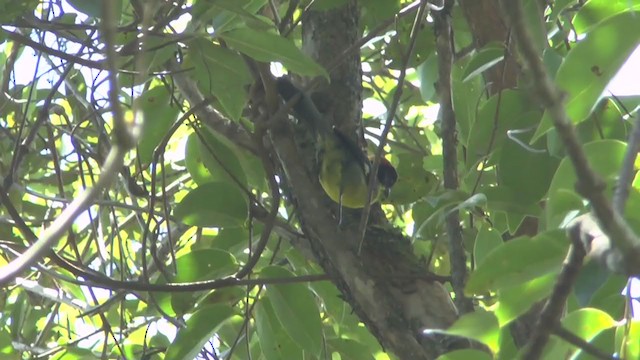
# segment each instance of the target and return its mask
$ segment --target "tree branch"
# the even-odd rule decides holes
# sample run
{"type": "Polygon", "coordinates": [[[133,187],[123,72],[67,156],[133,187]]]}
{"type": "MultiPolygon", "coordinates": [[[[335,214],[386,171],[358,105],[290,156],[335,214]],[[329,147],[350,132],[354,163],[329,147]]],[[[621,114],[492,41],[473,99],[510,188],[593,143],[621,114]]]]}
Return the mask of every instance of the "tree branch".
{"type": "Polygon", "coordinates": [[[542,310],[531,336],[531,338],[527,344],[522,358],[525,360],[535,360],[539,359],[541,355],[553,329],[559,326],[560,321],[566,300],[570,294],[579,272],[586,254],[584,249],[580,242],[579,228],[575,226],[570,228],[569,233],[569,237],[572,242],[569,252],[557,280],[552,293],[542,310]]]}
{"type": "MultiPolygon", "coordinates": [[[[453,43],[453,31],[451,23],[451,16],[448,11],[452,7],[452,2],[448,1],[445,10],[435,14],[435,30],[437,34],[436,44],[439,74],[437,88],[440,98],[440,111],[442,122],[443,164],[444,188],[450,190],[457,190],[459,186],[457,166],[458,168],[456,117],[453,108],[451,74],[454,54],[453,43]]],[[[463,243],[462,229],[460,223],[459,210],[449,211],[445,218],[447,233],[449,240],[449,254],[452,271],[452,286],[454,290],[456,306],[461,313],[474,312],[473,302],[465,296],[464,290],[467,274],[467,259],[463,243]]]]}
{"type": "Polygon", "coordinates": [[[575,128],[567,117],[563,102],[564,96],[548,75],[525,23],[521,1],[503,0],[503,6],[512,25],[513,31],[524,60],[532,73],[532,78],[539,98],[550,115],[556,129],[566,149],[567,154],[573,165],[577,179],[576,190],[590,202],[593,212],[600,226],[611,242],[622,253],[622,262],[615,264],[615,270],[621,271],[627,274],[640,274],[640,241],[616,209],[614,209],[604,193],[605,183],[592,169],[575,132],[575,128]]]}

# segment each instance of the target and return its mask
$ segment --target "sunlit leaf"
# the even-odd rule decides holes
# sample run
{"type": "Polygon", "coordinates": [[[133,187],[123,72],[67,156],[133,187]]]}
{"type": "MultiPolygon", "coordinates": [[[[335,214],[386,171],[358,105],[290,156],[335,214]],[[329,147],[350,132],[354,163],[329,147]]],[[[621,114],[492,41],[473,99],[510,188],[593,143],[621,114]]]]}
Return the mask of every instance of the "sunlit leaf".
{"type": "Polygon", "coordinates": [[[165,355],[166,360],[194,359],[206,342],[210,340],[216,330],[223,322],[231,317],[234,313],[233,309],[226,305],[218,304],[204,307],[193,313],[186,323],[186,326],[178,331],[175,339],[168,349],[165,355]]]}
{"type": "MultiPolygon", "coordinates": [[[[558,86],[567,93],[565,108],[568,119],[574,123],[578,123],[584,120],[591,112],[608,84],[633,51],[640,43],[640,23],[638,19],[640,13],[634,12],[623,12],[603,21],[587,34],[586,38],[579,42],[569,52],[559,69],[555,79],[558,86]]],[[[551,115],[546,111],[533,139],[537,139],[552,127],[551,115]]]]}

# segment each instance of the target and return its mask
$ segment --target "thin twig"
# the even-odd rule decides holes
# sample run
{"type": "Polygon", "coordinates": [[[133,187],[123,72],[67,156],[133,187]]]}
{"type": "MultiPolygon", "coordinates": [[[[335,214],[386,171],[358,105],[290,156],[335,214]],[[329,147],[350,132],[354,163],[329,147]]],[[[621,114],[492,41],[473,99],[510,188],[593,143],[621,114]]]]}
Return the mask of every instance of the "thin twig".
{"type": "MultiPolygon", "coordinates": [[[[435,15],[437,36],[436,41],[436,46],[438,57],[438,64],[439,72],[437,89],[440,97],[440,107],[442,123],[443,164],[444,189],[457,190],[459,185],[457,166],[458,167],[456,119],[455,113],[453,108],[451,75],[454,55],[453,42],[453,30],[451,22],[451,15],[445,10],[435,15]]],[[[452,286],[455,294],[455,303],[459,311],[464,314],[474,311],[473,301],[464,295],[464,290],[467,274],[467,259],[463,243],[462,229],[460,225],[460,217],[458,209],[448,213],[445,218],[446,228],[449,241],[449,256],[451,263],[452,286]]],[[[451,3],[446,6],[450,8],[451,3]]]]}
{"type": "Polygon", "coordinates": [[[635,170],[634,166],[640,147],[640,113],[637,113],[635,122],[627,143],[627,149],[624,157],[617,184],[614,193],[612,202],[614,209],[621,213],[624,211],[624,206],[629,195],[630,188],[634,178],[635,170]]]}
{"type": "Polygon", "coordinates": [[[579,337],[567,329],[560,325],[558,325],[552,329],[552,334],[553,334],[571,344],[583,350],[584,352],[589,354],[600,360],[619,360],[620,358],[614,355],[608,354],[604,352],[590,343],[579,337]]]}
{"type": "MultiPolygon", "coordinates": [[[[99,179],[93,187],[85,191],[70,204],[52,224],[49,228],[45,229],[37,241],[18,257],[0,269],[0,286],[12,280],[27,268],[36,264],[67,231],[77,217],[86,210],[115,179],[124,162],[124,155],[135,146],[135,138],[129,130],[129,126],[125,123],[123,114],[119,106],[117,80],[115,72],[116,59],[108,59],[116,52],[112,49],[113,41],[113,34],[108,35],[112,21],[107,17],[111,11],[111,4],[103,6],[108,9],[103,22],[106,28],[105,35],[105,41],[107,52],[107,63],[113,67],[113,73],[111,77],[110,97],[114,121],[114,132],[116,140],[105,161],[99,179]]],[[[0,191],[6,196],[6,189],[0,186],[0,191]]]]}
{"type": "Polygon", "coordinates": [[[367,200],[363,209],[359,226],[359,235],[360,239],[358,249],[358,254],[360,254],[364,240],[368,221],[375,184],[377,180],[376,174],[380,165],[380,161],[382,156],[388,135],[391,129],[391,125],[397,109],[399,105],[403,90],[408,64],[413,54],[417,38],[427,5],[427,1],[423,0],[421,3],[415,18],[410,34],[410,44],[404,57],[400,73],[396,86],[396,91],[390,108],[388,112],[386,121],[382,132],[380,136],[380,140],[375,154],[375,158],[371,168],[370,177],[368,187],[368,193],[367,200]]]}
{"type": "Polygon", "coordinates": [[[554,328],[558,327],[564,308],[566,301],[569,296],[581,269],[584,258],[586,254],[580,240],[580,230],[578,225],[569,229],[569,237],[572,243],[551,295],[542,310],[534,328],[530,339],[526,346],[522,359],[525,360],[536,360],[540,358],[545,347],[554,328]]]}

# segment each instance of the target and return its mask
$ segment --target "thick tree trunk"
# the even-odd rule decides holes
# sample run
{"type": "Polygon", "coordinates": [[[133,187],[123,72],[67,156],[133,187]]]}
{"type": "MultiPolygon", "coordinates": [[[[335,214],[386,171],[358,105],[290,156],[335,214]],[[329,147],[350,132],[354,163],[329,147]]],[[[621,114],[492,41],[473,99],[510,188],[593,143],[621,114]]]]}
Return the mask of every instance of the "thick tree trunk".
{"type": "MultiPolygon", "coordinates": [[[[327,202],[318,186],[314,175],[309,173],[300,162],[290,126],[284,123],[272,133],[272,139],[287,175],[303,230],[309,239],[317,260],[326,272],[334,277],[338,288],[360,318],[377,338],[385,349],[395,354],[402,359],[433,359],[453,346],[442,338],[424,335],[423,329],[445,329],[457,319],[457,312],[448,292],[440,283],[433,281],[423,263],[414,255],[409,240],[394,230],[370,229],[366,234],[362,251],[358,253],[360,239],[357,232],[360,212],[346,213],[343,226],[338,228],[335,215],[337,206],[327,202]]],[[[320,63],[326,66],[337,58],[359,38],[358,9],[354,0],[345,7],[326,12],[310,12],[303,20],[304,49],[320,63]]],[[[361,133],[353,130],[360,129],[361,93],[360,54],[356,51],[341,62],[331,74],[331,84],[324,89],[332,96],[331,116],[336,120],[335,125],[361,137],[361,133]]],[[[370,223],[382,224],[387,222],[377,206],[372,212],[370,223]]]]}

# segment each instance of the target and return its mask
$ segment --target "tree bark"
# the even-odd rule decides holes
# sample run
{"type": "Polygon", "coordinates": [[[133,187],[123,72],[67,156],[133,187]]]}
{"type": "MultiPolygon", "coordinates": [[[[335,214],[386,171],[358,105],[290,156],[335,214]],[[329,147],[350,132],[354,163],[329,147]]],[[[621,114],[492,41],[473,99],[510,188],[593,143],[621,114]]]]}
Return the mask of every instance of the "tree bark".
{"type": "MultiPolygon", "coordinates": [[[[291,125],[283,121],[271,132],[271,138],[292,191],[292,200],[297,208],[303,231],[308,238],[319,264],[332,277],[346,300],[386,350],[392,352],[402,359],[433,359],[452,348],[455,344],[442,337],[423,335],[425,329],[445,329],[457,319],[457,312],[448,292],[440,283],[434,281],[424,264],[414,254],[409,240],[390,227],[384,218],[379,206],[375,205],[369,223],[379,225],[367,231],[361,253],[357,253],[359,245],[358,227],[360,211],[345,211],[342,227],[337,226],[337,205],[328,200],[319,186],[316,174],[307,170],[299,149],[295,143],[291,125]]],[[[358,9],[354,0],[344,7],[325,12],[309,12],[303,20],[304,50],[325,67],[359,38],[358,9]]],[[[358,130],[361,126],[361,75],[359,54],[355,52],[341,63],[331,74],[331,83],[325,90],[332,95],[331,114],[336,126],[362,137],[358,130]]]]}

